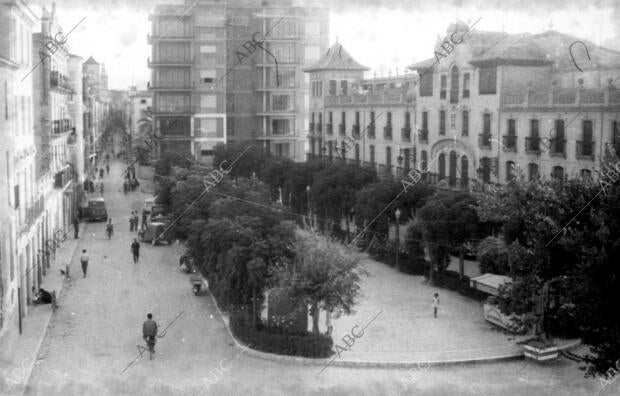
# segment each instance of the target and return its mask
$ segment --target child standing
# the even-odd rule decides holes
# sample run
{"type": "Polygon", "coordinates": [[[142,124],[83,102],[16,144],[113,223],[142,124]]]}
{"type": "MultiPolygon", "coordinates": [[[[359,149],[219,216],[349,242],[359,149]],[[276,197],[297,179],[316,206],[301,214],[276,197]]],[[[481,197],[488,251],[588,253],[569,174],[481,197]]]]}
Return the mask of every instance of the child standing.
{"type": "Polygon", "coordinates": [[[438,293],[434,293],[434,297],[433,300],[432,305],[434,312],[434,317],[437,318],[437,314],[440,301],[438,295],[438,293]]]}

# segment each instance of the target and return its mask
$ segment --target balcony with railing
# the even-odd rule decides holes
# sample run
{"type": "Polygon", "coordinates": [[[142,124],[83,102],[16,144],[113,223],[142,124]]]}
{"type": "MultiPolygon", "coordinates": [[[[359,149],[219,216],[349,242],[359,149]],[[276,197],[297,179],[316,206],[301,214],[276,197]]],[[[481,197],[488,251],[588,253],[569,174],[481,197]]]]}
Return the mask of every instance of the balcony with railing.
{"type": "Polygon", "coordinates": [[[384,128],[384,139],[387,140],[392,140],[392,127],[393,126],[389,125],[385,127],[384,128]]]}
{"type": "MultiPolygon", "coordinates": [[[[196,86],[196,82],[187,80],[183,81],[157,81],[157,80],[147,86],[149,90],[170,91],[192,91],[196,86]]],[[[223,88],[223,84],[219,84],[214,81],[213,83],[209,83],[205,83],[205,87],[207,84],[211,84],[219,88],[223,88]]]]}
{"type": "Polygon", "coordinates": [[[316,124],[312,122],[310,122],[309,125],[309,132],[310,134],[314,134],[315,130],[315,126],[316,124]]]}
{"type": "Polygon", "coordinates": [[[429,132],[428,129],[421,129],[419,132],[419,143],[426,144],[428,143],[428,136],[429,132]]]}
{"type": "Polygon", "coordinates": [[[322,132],[322,124],[320,123],[316,123],[315,125],[315,129],[318,134],[321,134],[322,132]]]}
{"type": "Polygon", "coordinates": [[[367,131],[368,131],[367,134],[370,139],[375,139],[376,133],[376,125],[373,123],[372,123],[368,126],[367,131]]]}
{"type": "Polygon", "coordinates": [[[339,124],[339,135],[342,136],[346,136],[346,125],[344,124],[339,124]]]}
{"type": "Polygon", "coordinates": [[[331,123],[327,123],[326,126],[326,133],[329,135],[333,135],[333,124],[331,123]]]}
{"type": "Polygon", "coordinates": [[[515,135],[504,135],[503,138],[503,150],[506,152],[517,152],[517,136],[515,135]]]}
{"type": "Polygon", "coordinates": [[[325,106],[348,105],[355,106],[363,104],[369,105],[374,104],[380,104],[385,105],[390,104],[411,105],[415,103],[415,95],[407,93],[402,93],[401,91],[391,92],[385,92],[387,93],[361,95],[357,94],[353,95],[329,96],[325,97],[325,106]]]}
{"type": "Polygon", "coordinates": [[[616,106],[620,105],[620,89],[610,87],[599,89],[592,89],[580,87],[581,88],[525,90],[510,90],[506,91],[501,94],[501,102],[502,108],[538,108],[561,107],[571,106],[578,107],[587,107],[616,106]]]}
{"type": "Polygon", "coordinates": [[[72,120],[70,119],[59,119],[57,120],[53,120],[52,122],[51,133],[54,135],[58,135],[67,133],[72,132],[74,132],[74,129],[72,125],[72,120]]]}
{"type": "Polygon", "coordinates": [[[576,157],[579,159],[589,159],[594,160],[594,152],[595,142],[591,140],[587,141],[576,141],[576,157]]]}
{"type": "Polygon", "coordinates": [[[549,155],[555,157],[562,157],[566,158],[566,139],[558,138],[552,138],[554,139],[550,139],[550,142],[549,155]]]}
{"type": "Polygon", "coordinates": [[[25,233],[29,231],[31,227],[37,220],[42,214],[45,209],[45,197],[42,195],[36,199],[28,205],[23,213],[24,213],[23,217],[20,216],[20,221],[18,226],[20,233],[25,233]]]}
{"type": "Polygon", "coordinates": [[[537,136],[531,136],[525,138],[525,152],[528,154],[539,154],[540,152],[540,146],[541,138],[537,136]]]}
{"type": "Polygon", "coordinates": [[[57,71],[51,71],[50,76],[50,84],[51,88],[56,89],[61,89],[69,91],[73,91],[74,87],[69,78],[57,71]]]}
{"type": "Polygon", "coordinates": [[[360,137],[360,125],[353,125],[352,128],[352,137],[356,139],[359,139],[360,137]]]}
{"type": "Polygon", "coordinates": [[[401,129],[401,140],[404,142],[410,142],[411,140],[411,127],[409,126],[407,126],[401,129]]]}
{"type": "Polygon", "coordinates": [[[156,57],[151,61],[150,57],[147,60],[147,64],[148,68],[163,66],[186,66],[191,67],[194,63],[194,57],[182,57],[178,58],[166,57],[156,57]]]}
{"type": "Polygon", "coordinates": [[[491,136],[493,135],[486,133],[480,133],[479,136],[479,147],[482,149],[491,149],[491,136]]]}

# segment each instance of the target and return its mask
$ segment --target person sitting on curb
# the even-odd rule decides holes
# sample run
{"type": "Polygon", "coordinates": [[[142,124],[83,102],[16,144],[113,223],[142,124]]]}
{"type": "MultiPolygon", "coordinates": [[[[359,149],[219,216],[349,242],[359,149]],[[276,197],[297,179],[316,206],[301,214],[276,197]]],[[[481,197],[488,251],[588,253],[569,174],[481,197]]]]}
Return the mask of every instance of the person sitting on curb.
{"type": "MultiPolygon", "coordinates": [[[[51,293],[42,288],[40,288],[38,292],[38,293],[35,294],[35,298],[33,300],[33,304],[51,304],[52,302],[52,297],[51,293]]],[[[34,288],[33,286],[33,290],[34,292],[34,288]]]]}

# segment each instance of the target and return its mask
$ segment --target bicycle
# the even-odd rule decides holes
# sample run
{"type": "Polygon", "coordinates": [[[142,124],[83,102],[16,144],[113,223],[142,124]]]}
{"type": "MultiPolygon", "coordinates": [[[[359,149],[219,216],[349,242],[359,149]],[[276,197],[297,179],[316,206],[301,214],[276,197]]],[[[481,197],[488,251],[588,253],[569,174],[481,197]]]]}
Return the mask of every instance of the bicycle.
{"type": "Polygon", "coordinates": [[[142,357],[144,351],[149,351],[149,360],[152,360],[153,356],[155,352],[154,348],[155,346],[155,336],[144,336],[145,344],[146,342],[146,347],[145,347],[141,345],[137,345],[137,347],[139,352],[139,356],[142,357]]]}

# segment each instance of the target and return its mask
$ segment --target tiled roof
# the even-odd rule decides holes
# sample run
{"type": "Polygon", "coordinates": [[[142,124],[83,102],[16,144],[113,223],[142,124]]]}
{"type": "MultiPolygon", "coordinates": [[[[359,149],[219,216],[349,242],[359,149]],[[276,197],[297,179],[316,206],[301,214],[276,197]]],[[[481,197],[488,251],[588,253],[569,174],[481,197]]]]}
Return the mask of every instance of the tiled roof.
{"type": "MultiPolygon", "coordinates": [[[[502,32],[490,32],[470,31],[464,38],[463,43],[457,45],[466,45],[471,51],[473,56],[470,62],[476,64],[491,62],[514,64],[549,65],[553,64],[559,68],[575,67],[569,51],[571,44],[581,40],[587,47],[591,60],[589,61],[583,45],[579,44],[573,45],[573,56],[583,70],[604,67],[620,67],[620,52],[601,47],[592,42],[555,31],[550,31],[533,35],[529,33],[515,34],[509,34],[502,32]]],[[[408,66],[413,70],[419,70],[429,68],[436,62],[436,58],[430,58],[408,66]]]]}
{"type": "Polygon", "coordinates": [[[91,57],[93,56],[89,57],[87,61],[83,63],[88,64],[94,64],[98,65],[99,63],[95,61],[93,57],[91,57]]]}
{"type": "Polygon", "coordinates": [[[341,44],[335,43],[318,62],[303,70],[306,72],[312,72],[324,70],[339,70],[362,71],[368,71],[370,69],[360,64],[356,61],[353,58],[344,48],[341,44]]]}

